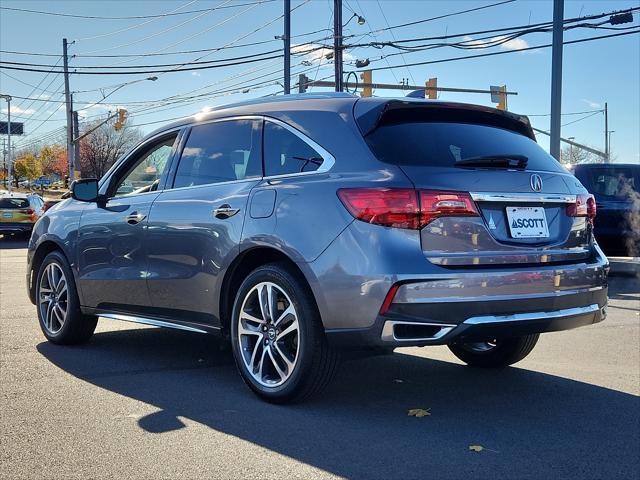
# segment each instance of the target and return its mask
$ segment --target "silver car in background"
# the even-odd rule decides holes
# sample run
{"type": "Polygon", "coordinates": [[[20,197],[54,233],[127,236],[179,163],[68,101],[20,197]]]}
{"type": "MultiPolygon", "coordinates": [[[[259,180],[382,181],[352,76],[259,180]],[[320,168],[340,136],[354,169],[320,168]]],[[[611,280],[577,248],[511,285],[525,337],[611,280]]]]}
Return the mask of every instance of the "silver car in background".
{"type": "Polygon", "coordinates": [[[593,239],[594,200],[578,181],[537,145],[528,118],[482,106],[411,99],[360,98],[346,94],[308,95],[252,100],[179,121],[150,134],[99,180],[81,180],[72,185],[73,196],[48,211],[35,227],[29,246],[27,286],[45,336],[53,343],[68,344],[88,341],[99,317],[220,335],[230,341],[240,374],[251,390],[272,403],[298,401],[318,392],[331,379],[340,350],[389,351],[398,346],[448,345],[454,354],[471,366],[502,367],[519,361],[533,349],[540,333],[568,329],[603,321],[606,313],[608,262],[593,239]]]}

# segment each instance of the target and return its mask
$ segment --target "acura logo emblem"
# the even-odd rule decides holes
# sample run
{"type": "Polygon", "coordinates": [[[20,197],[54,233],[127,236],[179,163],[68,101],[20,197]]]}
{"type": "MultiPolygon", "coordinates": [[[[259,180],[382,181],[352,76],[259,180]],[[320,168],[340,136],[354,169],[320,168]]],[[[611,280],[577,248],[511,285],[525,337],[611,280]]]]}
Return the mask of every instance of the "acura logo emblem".
{"type": "Polygon", "coordinates": [[[542,190],[543,184],[542,179],[540,175],[534,174],[530,176],[530,185],[532,190],[536,192],[540,192],[542,190]]]}

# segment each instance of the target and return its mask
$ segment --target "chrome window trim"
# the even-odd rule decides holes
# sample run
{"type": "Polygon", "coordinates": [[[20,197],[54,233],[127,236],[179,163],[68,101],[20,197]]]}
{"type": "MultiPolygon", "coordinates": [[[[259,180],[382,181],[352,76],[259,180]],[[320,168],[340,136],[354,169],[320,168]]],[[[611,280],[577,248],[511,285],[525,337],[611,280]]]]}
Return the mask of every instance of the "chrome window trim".
{"type": "Polygon", "coordinates": [[[257,176],[253,177],[249,177],[239,180],[232,180],[221,182],[211,183],[205,184],[193,185],[181,187],[169,188],[165,188],[162,192],[167,192],[180,191],[190,189],[195,189],[214,186],[227,185],[237,184],[247,182],[258,182],[262,181],[263,177],[261,176],[257,176]]]}
{"type": "Polygon", "coordinates": [[[487,192],[470,192],[470,195],[474,201],[493,202],[515,202],[538,203],[576,203],[576,195],[570,194],[550,194],[528,193],[509,193],[487,192]]]}
{"type": "Polygon", "coordinates": [[[601,309],[598,304],[592,304],[584,307],[579,307],[550,311],[523,313],[519,313],[507,315],[494,315],[470,317],[462,323],[466,325],[477,325],[497,323],[503,323],[551,319],[561,318],[582,315],[593,314],[601,309]]]}
{"type": "MultiPolygon", "coordinates": [[[[101,313],[97,315],[102,318],[103,318],[147,325],[159,327],[169,328],[193,332],[200,333],[209,333],[205,330],[181,324],[139,316],[110,313],[101,313]]],[[[210,328],[216,328],[215,326],[210,328]]]]}

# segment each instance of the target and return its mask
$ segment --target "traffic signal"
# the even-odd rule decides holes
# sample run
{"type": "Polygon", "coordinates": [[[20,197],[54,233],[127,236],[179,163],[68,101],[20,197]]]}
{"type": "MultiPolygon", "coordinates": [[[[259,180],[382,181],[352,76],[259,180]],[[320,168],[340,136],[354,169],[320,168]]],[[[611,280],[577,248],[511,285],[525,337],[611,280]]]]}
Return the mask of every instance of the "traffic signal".
{"type": "Polygon", "coordinates": [[[305,93],[307,90],[307,85],[309,81],[309,79],[306,75],[302,74],[299,75],[298,88],[298,93],[305,93]]]}
{"type": "Polygon", "coordinates": [[[118,118],[114,125],[114,129],[118,131],[122,129],[127,119],[127,115],[128,113],[126,109],[119,109],[117,113],[118,113],[118,118]]]}
{"type": "Polygon", "coordinates": [[[437,99],[437,78],[430,78],[425,84],[427,88],[425,90],[425,98],[432,99],[437,99]]]}
{"type": "Polygon", "coordinates": [[[365,70],[360,74],[360,78],[364,84],[362,88],[361,97],[372,97],[372,89],[371,85],[372,81],[372,70],[365,70]]]}
{"type": "Polygon", "coordinates": [[[502,110],[507,110],[507,102],[506,85],[502,85],[504,86],[499,87],[499,99],[497,107],[497,109],[502,110]]]}

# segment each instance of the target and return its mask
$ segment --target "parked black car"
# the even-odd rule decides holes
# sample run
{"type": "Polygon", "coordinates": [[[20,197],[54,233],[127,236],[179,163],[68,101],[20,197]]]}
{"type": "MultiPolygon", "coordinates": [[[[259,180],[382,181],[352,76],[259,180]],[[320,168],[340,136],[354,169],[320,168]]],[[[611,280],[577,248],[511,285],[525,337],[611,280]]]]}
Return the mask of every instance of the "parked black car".
{"type": "Polygon", "coordinates": [[[598,213],[595,222],[595,235],[598,242],[607,255],[640,256],[640,164],[580,164],[573,167],[574,174],[595,198],[598,213]]]}

